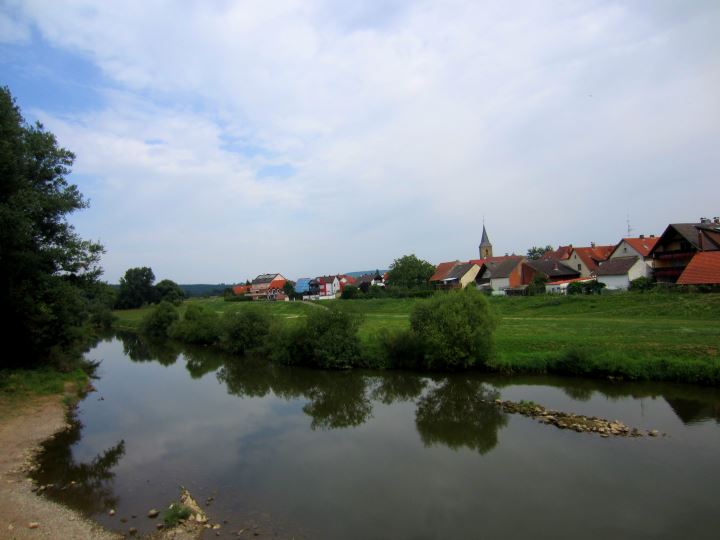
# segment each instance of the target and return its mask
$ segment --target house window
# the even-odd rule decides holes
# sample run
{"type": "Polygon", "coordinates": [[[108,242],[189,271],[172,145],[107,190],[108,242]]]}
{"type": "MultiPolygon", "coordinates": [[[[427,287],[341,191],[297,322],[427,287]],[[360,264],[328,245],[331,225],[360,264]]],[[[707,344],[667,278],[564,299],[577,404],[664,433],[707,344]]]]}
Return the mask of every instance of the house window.
{"type": "Polygon", "coordinates": [[[623,249],[623,252],[627,252],[627,248],[625,246],[623,249]]]}
{"type": "Polygon", "coordinates": [[[578,264],[577,267],[578,271],[581,271],[581,264],[578,264]]]}

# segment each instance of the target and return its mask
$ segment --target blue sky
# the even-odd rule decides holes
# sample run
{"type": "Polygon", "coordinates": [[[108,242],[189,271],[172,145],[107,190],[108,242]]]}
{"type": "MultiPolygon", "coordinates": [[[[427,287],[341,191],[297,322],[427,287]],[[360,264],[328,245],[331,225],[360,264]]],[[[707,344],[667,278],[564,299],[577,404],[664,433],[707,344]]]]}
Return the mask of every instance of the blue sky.
{"type": "Polygon", "coordinates": [[[157,277],[184,282],[234,282],[275,270],[291,278],[387,266],[396,258],[411,252],[432,262],[476,257],[484,218],[496,253],[523,253],[532,245],[615,243],[627,232],[627,215],[636,234],[660,234],[667,224],[720,215],[720,3],[713,1],[553,2],[389,1],[348,4],[326,0],[124,2],[0,0],[0,84],[9,86],[28,121],[41,120],[77,158],[71,179],[91,201],[91,207],[71,217],[80,234],[105,244],[105,279],[115,283],[128,267],[151,266],[157,277]]]}

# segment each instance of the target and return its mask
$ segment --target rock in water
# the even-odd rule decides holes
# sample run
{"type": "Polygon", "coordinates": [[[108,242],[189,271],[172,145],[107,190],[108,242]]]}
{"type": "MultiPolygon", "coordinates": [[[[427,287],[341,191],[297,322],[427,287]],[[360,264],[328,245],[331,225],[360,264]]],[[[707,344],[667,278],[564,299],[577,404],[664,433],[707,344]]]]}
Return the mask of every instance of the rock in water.
{"type": "Polygon", "coordinates": [[[147,513],[148,518],[155,518],[159,515],[159,511],[156,509],[152,509],[147,513]]]}

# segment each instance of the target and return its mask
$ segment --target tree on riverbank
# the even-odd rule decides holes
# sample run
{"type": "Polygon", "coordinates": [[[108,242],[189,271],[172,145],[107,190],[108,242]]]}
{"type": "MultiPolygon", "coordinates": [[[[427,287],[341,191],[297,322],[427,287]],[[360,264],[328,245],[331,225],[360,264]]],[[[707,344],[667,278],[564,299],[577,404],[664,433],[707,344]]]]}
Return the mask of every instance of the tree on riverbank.
{"type": "Polygon", "coordinates": [[[103,249],[101,244],[81,239],[67,220],[68,215],[89,205],[76,186],[66,181],[75,157],[73,153],[58,146],[56,138],[39,123],[32,125],[26,123],[9,90],[6,86],[0,90],[0,240],[0,298],[4,319],[0,332],[4,345],[15,353],[3,355],[2,367],[30,366],[48,362],[60,363],[77,354],[85,336],[92,288],[101,273],[99,262],[103,249]]]}

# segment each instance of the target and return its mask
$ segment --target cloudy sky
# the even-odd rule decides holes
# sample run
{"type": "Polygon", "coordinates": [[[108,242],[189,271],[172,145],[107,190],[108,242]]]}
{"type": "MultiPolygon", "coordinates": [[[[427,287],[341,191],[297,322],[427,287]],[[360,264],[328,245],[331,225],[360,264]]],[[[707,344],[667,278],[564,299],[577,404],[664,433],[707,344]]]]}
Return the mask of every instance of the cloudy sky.
{"type": "Polygon", "coordinates": [[[71,217],[81,235],[105,244],[105,279],[115,283],[128,267],[151,266],[157,277],[183,282],[236,282],[263,272],[280,272],[291,278],[388,266],[396,258],[411,252],[434,263],[476,256],[484,219],[496,253],[523,253],[532,245],[615,243],[627,233],[628,214],[634,234],[659,234],[669,222],[686,222],[720,215],[720,4],[717,0],[579,1],[383,1],[279,0],[268,1],[0,0],[0,84],[9,86],[28,121],[40,120],[77,158],[71,179],[91,201],[90,208],[71,217]]]}

